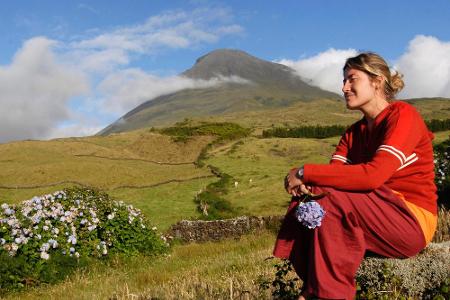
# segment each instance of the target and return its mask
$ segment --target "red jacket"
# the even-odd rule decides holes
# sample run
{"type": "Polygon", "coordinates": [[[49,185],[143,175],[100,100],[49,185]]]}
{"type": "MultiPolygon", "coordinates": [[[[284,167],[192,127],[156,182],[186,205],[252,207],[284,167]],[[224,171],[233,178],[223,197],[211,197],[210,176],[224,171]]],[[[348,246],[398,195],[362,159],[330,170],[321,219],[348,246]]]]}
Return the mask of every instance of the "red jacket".
{"type": "Polygon", "coordinates": [[[373,129],[369,132],[365,118],[353,124],[342,137],[338,145],[329,165],[309,164],[304,165],[304,182],[316,185],[328,186],[349,191],[367,191],[375,189],[384,184],[403,195],[406,200],[437,215],[437,203],[436,187],[434,183],[434,161],[432,143],[433,135],[429,131],[420,115],[412,105],[399,101],[394,101],[375,118],[373,129]]]}

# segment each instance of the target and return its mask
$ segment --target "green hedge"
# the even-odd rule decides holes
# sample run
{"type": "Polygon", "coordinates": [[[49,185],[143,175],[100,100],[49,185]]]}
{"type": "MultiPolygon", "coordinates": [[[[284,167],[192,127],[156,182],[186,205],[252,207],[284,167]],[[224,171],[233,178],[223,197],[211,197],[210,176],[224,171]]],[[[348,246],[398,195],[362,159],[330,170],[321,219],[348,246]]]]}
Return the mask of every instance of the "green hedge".
{"type": "Polygon", "coordinates": [[[208,166],[214,174],[216,174],[220,179],[216,182],[210,184],[200,193],[195,197],[194,201],[197,205],[197,209],[201,215],[200,219],[205,220],[215,220],[232,218],[237,216],[243,211],[239,211],[234,207],[232,206],[231,202],[222,197],[227,194],[230,187],[233,186],[235,181],[233,177],[227,174],[222,172],[217,168],[212,166],[208,166]]]}
{"type": "Polygon", "coordinates": [[[278,127],[270,129],[263,130],[262,137],[265,138],[273,137],[284,138],[325,138],[342,135],[345,131],[347,127],[342,125],[322,126],[316,125],[318,126],[305,126],[289,128],[278,127]]]}
{"type": "Polygon", "coordinates": [[[195,126],[189,126],[184,123],[180,123],[175,126],[162,129],[159,130],[160,133],[176,137],[176,140],[180,141],[184,141],[188,138],[194,136],[203,136],[207,135],[212,136],[217,136],[221,140],[231,140],[240,138],[248,136],[250,132],[250,129],[242,127],[238,124],[225,122],[226,123],[205,123],[195,126]]]}
{"type": "MultiPolygon", "coordinates": [[[[282,138],[325,138],[342,135],[346,131],[347,126],[339,125],[323,126],[317,125],[315,126],[285,127],[277,127],[265,130],[263,130],[262,137],[265,138],[275,137],[282,138]]],[[[441,120],[433,119],[425,122],[430,131],[435,132],[441,131],[450,130],[450,119],[441,120]]]]}
{"type": "Polygon", "coordinates": [[[435,119],[431,119],[433,120],[425,121],[425,122],[430,131],[435,132],[450,130],[450,119],[441,120],[435,119]]]}

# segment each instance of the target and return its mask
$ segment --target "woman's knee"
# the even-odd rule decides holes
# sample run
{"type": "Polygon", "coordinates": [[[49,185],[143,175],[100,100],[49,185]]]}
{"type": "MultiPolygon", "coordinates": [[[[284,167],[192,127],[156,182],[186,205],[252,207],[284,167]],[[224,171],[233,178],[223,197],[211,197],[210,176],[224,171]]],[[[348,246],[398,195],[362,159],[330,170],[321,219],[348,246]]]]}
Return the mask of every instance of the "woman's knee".
{"type": "Polygon", "coordinates": [[[313,194],[316,195],[316,200],[324,209],[329,210],[343,212],[347,212],[352,207],[351,200],[346,193],[347,192],[340,191],[330,187],[316,186],[312,189],[313,194]]]}

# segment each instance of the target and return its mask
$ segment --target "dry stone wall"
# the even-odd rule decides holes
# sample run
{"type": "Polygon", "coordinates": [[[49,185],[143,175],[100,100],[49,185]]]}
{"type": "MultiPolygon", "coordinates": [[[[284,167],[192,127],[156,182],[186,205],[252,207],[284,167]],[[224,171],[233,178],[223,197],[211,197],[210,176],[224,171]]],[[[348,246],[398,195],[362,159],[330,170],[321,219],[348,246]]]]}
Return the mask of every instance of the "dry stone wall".
{"type": "Polygon", "coordinates": [[[245,234],[264,229],[277,228],[278,229],[284,216],[269,216],[265,217],[249,216],[243,216],[232,219],[208,221],[203,221],[199,220],[193,221],[184,220],[177,223],[172,226],[168,233],[171,236],[184,242],[194,242],[217,241],[226,238],[237,238],[245,234]]]}

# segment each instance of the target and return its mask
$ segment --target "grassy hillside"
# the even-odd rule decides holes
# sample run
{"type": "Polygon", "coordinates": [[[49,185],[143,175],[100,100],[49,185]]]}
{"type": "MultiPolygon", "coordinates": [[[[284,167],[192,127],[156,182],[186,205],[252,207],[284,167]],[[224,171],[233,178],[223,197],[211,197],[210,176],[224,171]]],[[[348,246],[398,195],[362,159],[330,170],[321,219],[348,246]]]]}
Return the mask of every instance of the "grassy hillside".
{"type": "MultiPolygon", "coordinates": [[[[189,138],[186,142],[174,142],[173,138],[143,130],[104,137],[96,137],[61,139],[50,141],[29,141],[0,144],[0,202],[16,203],[34,196],[53,192],[72,185],[88,185],[103,189],[113,196],[132,204],[141,209],[162,229],[166,229],[172,224],[182,219],[196,218],[198,214],[193,200],[196,194],[217,179],[207,167],[199,168],[193,164],[204,147],[215,138],[199,136],[189,138]]],[[[288,170],[292,167],[308,162],[326,163],[339,137],[318,140],[312,139],[260,139],[253,136],[241,140],[224,143],[211,149],[205,162],[232,176],[238,183],[238,187],[230,186],[224,198],[240,209],[242,214],[259,215],[283,214],[289,197],[283,190],[282,180],[288,170]]],[[[449,131],[436,133],[435,142],[440,142],[449,137],[449,131]]]]}
{"type": "MultiPolygon", "coordinates": [[[[111,195],[143,210],[153,223],[163,230],[181,219],[197,218],[198,214],[194,200],[195,195],[210,183],[218,180],[207,167],[198,168],[193,163],[201,152],[215,138],[204,136],[189,137],[185,142],[174,142],[174,138],[145,130],[141,130],[105,137],[96,137],[61,139],[46,142],[38,141],[26,141],[0,145],[0,202],[18,202],[33,196],[58,190],[73,183],[56,184],[60,181],[70,181],[102,187],[111,195]]],[[[265,233],[246,237],[238,241],[229,240],[218,243],[183,245],[176,246],[170,256],[157,258],[147,257],[114,260],[104,265],[99,263],[87,271],[79,273],[56,286],[44,286],[18,294],[11,294],[10,299],[61,299],[70,294],[72,299],[106,299],[114,296],[120,299],[159,297],[193,299],[203,298],[215,299],[230,295],[230,285],[236,299],[247,294],[256,299],[270,299],[269,295],[258,295],[258,278],[274,276],[273,262],[265,260],[271,253],[275,236],[271,233],[265,233]]],[[[222,143],[210,148],[204,162],[214,166],[233,177],[239,183],[230,185],[223,197],[239,209],[242,214],[257,215],[278,215],[284,213],[290,197],[284,191],[282,181],[289,168],[308,162],[326,163],[339,137],[324,139],[262,139],[253,136],[222,143]]],[[[436,133],[434,142],[440,142],[448,138],[450,131],[436,133]]]]}
{"type": "Polygon", "coordinates": [[[4,144],[0,144],[0,201],[11,203],[18,202],[39,195],[52,192],[73,185],[87,185],[105,190],[112,195],[131,203],[140,203],[149,215],[159,217],[156,223],[167,226],[183,217],[192,217],[196,213],[194,204],[190,201],[198,190],[215,179],[207,168],[198,168],[193,164],[200,152],[214,137],[195,136],[182,143],[173,142],[171,137],[144,131],[139,131],[102,137],[96,137],[61,139],[50,141],[27,141],[4,144]],[[173,211],[178,212],[176,219],[171,218],[173,211]],[[181,195],[182,201],[176,201],[181,195]]]}
{"type": "MultiPolygon", "coordinates": [[[[307,125],[334,125],[336,124],[349,125],[363,117],[359,111],[351,111],[347,109],[343,100],[335,100],[323,99],[309,102],[299,102],[288,107],[267,109],[259,111],[243,111],[236,113],[228,113],[217,116],[213,116],[201,118],[193,118],[193,121],[226,122],[234,122],[244,126],[257,128],[258,133],[263,129],[273,126],[277,127],[282,126],[291,126],[293,127],[307,125]]],[[[432,98],[428,99],[415,99],[410,101],[418,110],[426,120],[437,119],[446,119],[450,118],[450,99],[438,98],[432,98]]]]}
{"type": "Polygon", "coordinates": [[[242,214],[259,215],[283,214],[290,197],[285,192],[283,186],[283,178],[291,167],[298,166],[306,162],[328,162],[333,146],[338,141],[337,137],[323,140],[305,139],[263,139],[251,138],[215,149],[207,162],[235,178],[238,183],[237,187],[232,186],[225,198],[237,207],[242,207],[242,214]]]}
{"type": "Polygon", "coordinates": [[[184,90],[174,94],[163,96],[151,101],[148,107],[139,107],[132,111],[117,123],[113,124],[110,128],[105,131],[106,133],[126,131],[144,127],[157,126],[168,126],[185,118],[207,118],[207,116],[220,116],[224,114],[232,114],[240,112],[257,112],[287,107],[296,103],[304,103],[310,99],[303,99],[298,92],[277,87],[272,85],[264,87],[249,85],[228,84],[217,88],[184,90]]]}

